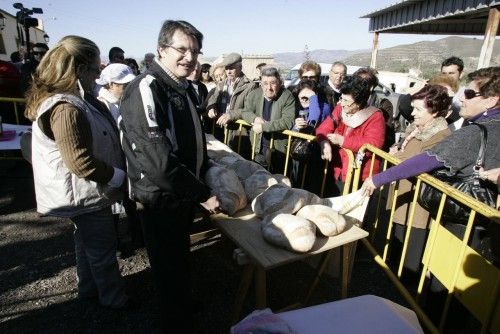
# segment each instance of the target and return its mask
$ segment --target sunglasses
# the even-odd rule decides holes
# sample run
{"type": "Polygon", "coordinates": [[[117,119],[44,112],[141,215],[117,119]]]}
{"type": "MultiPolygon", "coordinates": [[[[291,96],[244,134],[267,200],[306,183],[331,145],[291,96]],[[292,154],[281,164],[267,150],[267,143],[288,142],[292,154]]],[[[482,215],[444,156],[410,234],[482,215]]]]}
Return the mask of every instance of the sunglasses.
{"type": "Polygon", "coordinates": [[[303,96],[299,97],[300,100],[304,102],[308,102],[309,101],[309,97],[305,96],[303,96]]]}
{"type": "Polygon", "coordinates": [[[465,89],[463,92],[465,99],[471,99],[475,97],[483,95],[479,92],[477,92],[472,89],[465,89]]]}
{"type": "Polygon", "coordinates": [[[35,55],[43,55],[47,52],[41,51],[33,51],[32,54],[35,55]]]}
{"type": "Polygon", "coordinates": [[[317,80],[317,76],[302,76],[301,79],[306,80],[317,80]]]}

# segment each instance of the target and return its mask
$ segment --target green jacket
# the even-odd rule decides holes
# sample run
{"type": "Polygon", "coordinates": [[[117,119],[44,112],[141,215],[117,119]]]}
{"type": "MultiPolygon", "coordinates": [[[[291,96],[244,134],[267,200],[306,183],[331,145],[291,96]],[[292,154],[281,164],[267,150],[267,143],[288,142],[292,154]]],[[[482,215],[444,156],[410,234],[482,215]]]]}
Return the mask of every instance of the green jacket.
{"type": "MultiPolygon", "coordinates": [[[[256,84],[248,79],[244,74],[242,76],[236,85],[228,103],[229,105],[229,110],[230,120],[236,120],[241,118],[240,111],[241,109],[245,108],[246,98],[252,90],[256,89],[256,84]]],[[[221,83],[215,88],[215,92],[208,98],[206,110],[209,110],[214,107],[219,115],[223,114],[227,111],[221,106],[223,84],[221,83]]]]}
{"type": "MultiPolygon", "coordinates": [[[[295,117],[295,100],[292,94],[289,90],[282,88],[277,100],[272,103],[271,120],[263,124],[263,132],[278,132],[274,134],[274,148],[282,153],[286,153],[287,137],[280,133],[284,130],[292,129],[295,117]]],[[[256,89],[249,94],[244,109],[241,111],[242,119],[249,123],[252,123],[256,117],[263,117],[263,110],[264,98],[262,89],[256,89]]],[[[262,133],[258,135],[257,134],[256,151],[259,152],[262,133]]],[[[250,138],[253,144],[254,132],[250,131],[250,138]]]]}

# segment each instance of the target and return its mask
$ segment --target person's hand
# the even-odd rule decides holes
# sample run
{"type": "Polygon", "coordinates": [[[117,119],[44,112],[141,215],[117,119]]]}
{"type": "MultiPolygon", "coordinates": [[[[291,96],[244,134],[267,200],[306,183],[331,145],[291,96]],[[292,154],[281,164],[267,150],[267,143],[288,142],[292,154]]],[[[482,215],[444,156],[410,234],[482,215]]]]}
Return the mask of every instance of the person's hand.
{"type": "Polygon", "coordinates": [[[221,126],[221,127],[226,125],[230,120],[230,117],[227,113],[222,115],[216,120],[217,125],[221,126]]]}
{"type": "Polygon", "coordinates": [[[259,117],[256,117],[253,122],[252,124],[264,124],[266,122],[263,118],[259,117]]]}
{"type": "Polygon", "coordinates": [[[344,141],[344,137],[338,134],[334,134],[332,133],[327,135],[328,140],[333,144],[338,146],[342,146],[344,141]]]}
{"type": "Polygon", "coordinates": [[[208,112],[208,117],[211,118],[215,118],[217,115],[217,113],[214,108],[211,108],[208,112]]]}
{"type": "Polygon", "coordinates": [[[262,128],[262,124],[260,123],[252,123],[252,129],[255,133],[259,134],[262,133],[263,129],[262,128]]]}
{"type": "Polygon", "coordinates": [[[202,203],[200,203],[202,207],[212,214],[219,212],[220,204],[216,196],[212,196],[206,201],[202,203]]]}
{"type": "Polygon", "coordinates": [[[306,128],[308,124],[307,121],[302,118],[296,118],[295,121],[295,128],[300,130],[301,129],[306,128]]]}
{"type": "Polygon", "coordinates": [[[332,149],[330,144],[328,141],[324,140],[325,141],[320,142],[321,152],[321,158],[324,160],[331,161],[332,159],[332,149]]]}
{"type": "Polygon", "coordinates": [[[363,195],[367,197],[371,196],[376,188],[372,180],[372,177],[368,177],[364,182],[361,188],[363,191],[363,195]]]}
{"type": "Polygon", "coordinates": [[[394,155],[399,152],[399,149],[397,145],[393,145],[395,146],[391,146],[389,149],[389,152],[387,152],[391,155],[394,155]]]}
{"type": "Polygon", "coordinates": [[[495,184],[498,184],[498,180],[500,175],[500,168],[496,168],[488,170],[485,171],[484,168],[481,167],[479,171],[479,177],[484,180],[487,180],[495,184]]]}

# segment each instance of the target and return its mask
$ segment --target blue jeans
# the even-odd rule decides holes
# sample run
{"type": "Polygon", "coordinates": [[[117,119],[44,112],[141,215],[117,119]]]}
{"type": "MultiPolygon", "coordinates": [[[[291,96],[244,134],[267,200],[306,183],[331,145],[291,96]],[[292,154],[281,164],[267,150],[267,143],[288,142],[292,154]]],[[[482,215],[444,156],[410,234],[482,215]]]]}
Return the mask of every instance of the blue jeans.
{"type": "Polygon", "coordinates": [[[71,218],[75,226],[74,236],[77,267],[78,285],[78,290],[80,298],[87,298],[98,296],[100,303],[104,306],[119,307],[125,304],[128,299],[125,293],[124,283],[121,276],[116,256],[117,244],[117,239],[111,209],[112,208],[108,207],[102,210],[81,215],[71,218]]]}

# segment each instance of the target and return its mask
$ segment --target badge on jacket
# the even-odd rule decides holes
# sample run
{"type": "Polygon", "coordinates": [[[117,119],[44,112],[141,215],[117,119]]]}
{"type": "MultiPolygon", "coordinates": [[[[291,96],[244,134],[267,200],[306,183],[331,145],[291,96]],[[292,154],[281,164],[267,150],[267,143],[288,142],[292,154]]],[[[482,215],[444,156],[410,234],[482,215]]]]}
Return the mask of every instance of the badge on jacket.
{"type": "Polygon", "coordinates": [[[185,109],[184,107],[184,103],[181,97],[176,95],[172,97],[172,102],[177,109],[185,109]]]}

